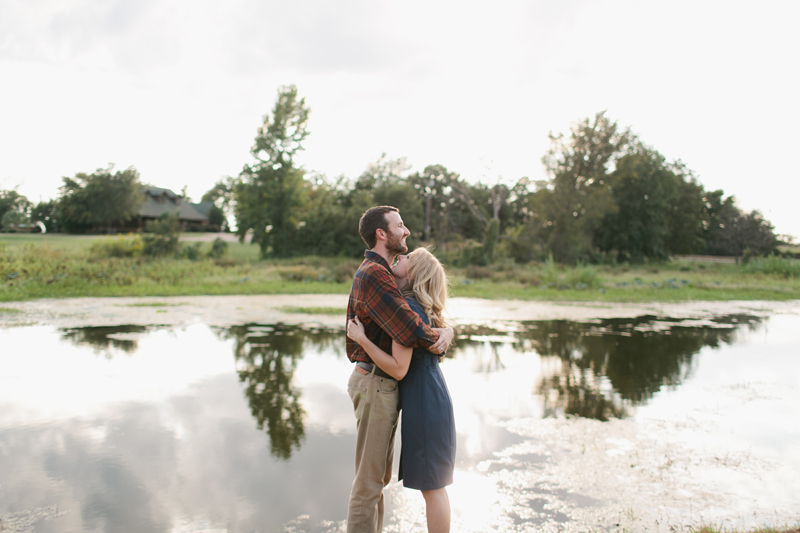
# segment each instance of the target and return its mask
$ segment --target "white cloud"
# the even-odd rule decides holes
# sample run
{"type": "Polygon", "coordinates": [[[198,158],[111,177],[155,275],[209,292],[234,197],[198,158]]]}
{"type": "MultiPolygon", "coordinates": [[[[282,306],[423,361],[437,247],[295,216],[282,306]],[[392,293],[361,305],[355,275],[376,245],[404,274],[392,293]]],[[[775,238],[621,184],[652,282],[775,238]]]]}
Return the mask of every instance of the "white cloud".
{"type": "Polygon", "coordinates": [[[471,179],[481,175],[481,158],[492,160],[496,172],[508,178],[543,176],[540,160],[547,147],[547,131],[566,131],[570,123],[603,110],[670,158],[681,158],[708,188],[736,195],[745,209],[759,208],[783,231],[800,234],[791,199],[800,196],[800,176],[787,162],[798,140],[793,126],[800,118],[797,69],[793,67],[800,39],[792,26],[800,11],[795,2],[636,2],[632,0],[565,2],[369,2],[365,0],[291,3],[243,0],[221,3],[206,0],[29,2],[8,0],[0,6],[0,136],[0,185],[7,187],[22,183],[21,192],[32,198],[56,196],[61,177],[107,165],[137,166],[144,180],[179,190],[185,184],[196,199],[223,175],[236,174],[249,159],[249,148],[262,116],[271,110],[278,86],[294,82],[311,107],[310,137],[301,161],[309,168],[331,175],[357,175],[383,152],[406,157],[417,168],[439,162],[471,179]]]}

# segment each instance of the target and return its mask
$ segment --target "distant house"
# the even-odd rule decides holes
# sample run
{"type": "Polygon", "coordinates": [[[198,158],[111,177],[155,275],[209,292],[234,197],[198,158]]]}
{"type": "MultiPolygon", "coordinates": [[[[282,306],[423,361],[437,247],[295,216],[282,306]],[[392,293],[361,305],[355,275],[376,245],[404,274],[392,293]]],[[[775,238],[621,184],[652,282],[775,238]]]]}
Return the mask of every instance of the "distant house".
{"type": "Polygon", "coordinates": [[[168,189],[151,186],[143,187],[145,198],[139,210],[139,228],[143,229],[149,221],[157,219],[166,213],[177,214],[183,231],[200,231],[208,229],[208,212],[211,202],[205,202],[198,204],[191,203],[172,191],[168,189]]]}

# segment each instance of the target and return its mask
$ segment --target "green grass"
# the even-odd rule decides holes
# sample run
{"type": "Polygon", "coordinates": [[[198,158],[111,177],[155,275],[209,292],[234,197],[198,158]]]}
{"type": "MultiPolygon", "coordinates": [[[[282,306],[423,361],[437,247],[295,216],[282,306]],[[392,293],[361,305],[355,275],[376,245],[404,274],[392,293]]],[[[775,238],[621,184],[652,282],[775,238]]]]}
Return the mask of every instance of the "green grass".
{"type": "MultiPolygon", "coordinates": [[[[219,260],[116,258],[97,258],[90,254],[92,239],[76,238],[75,244],[68,244],[69,236],[60,236],[57,246],[11,235],[15,239],[0,239],[0,301],[13,301],[40,298],[140,296],[228,295],[235,294],[348,294],[349,281],[358,264],[351,259],[323,258],[309,258],[307,266],[297,259],[282,261],[257,261],[258,249],[254,246],[231,243],[233,252],[219,260]],[[249,247],[246,255],[242,249],[249,247]]],[[[201,243],[202,251],[210,249],[212,243],[201,243]]]]}
{"type": "Polygon", "coordinates": [[[742,269],[744,273],[774,275],[786,278],[800,278],[800,260],[792,259],[785,259],[778,256],[771,256],[762,258],[755,258],[743,265],[742,269]]]}
{"type": "Polygon", "coordinates": [[[547,262],[540,265],[515,266],[511,265],[496,265],[491,275],[470,276],[470,269],[449,269],[452,285],[451,295],[464,297],[553,301],[633,302],[711,300],[721,301],[734,300],[787,300],[800,298],[800,279],[783,276],[783,272],[746,271],[743,265],[713,263],[692,265],[669,263],[634,266],[623,265],[618,267],[582,265],[572,268],[547,262]]]}
{"type": "Polygon", "coordinates": [[[311,314],[334,315],[343,315],[346,313],[346,309],[342,308],[328,307],[303,307],[286,306],[282,307],[279,307],[278,310],[289,313],[311,314]]]}
{"type": "Polygon", "coordinates": [[[9,248],[17,246],[28,245],[34,245],[43,246],[51,249],[69,251],[88,251],[94,241],[105,238],[105,236],[83,235],[53,234],[48,233],[46,234],[0,234],[0,242],[6,242],[9,248]]]}
{"type": "Polygon", "coordinates": [[[177,306],[186,305],[182,303],[169,304],[171,303],[154,302],[156,303],[141,303],[127,304],[123,307],[160,307],[177,306]]]}
{"type": "Polygon", "coordinates": [[[793,526],[769,527],[757,527],[753,529],[745,530],[735,530],[719,527],[707,526],[703,526],[698,529],[691,529],[692,533],[800,533],[800,526],[791,527],[793,526]]]}
{"type": "Polygon", "coordinates": [[[17,309],[4,307],[0,307],[0,314],[16,314],[21,312],[21,311],[17,309]]]}
{"type": "MultiPolygon", "coordinates": [[[[170,296],[260,294],[348,294],[352,277],[361,260],[353,258],[306,257],[279,260],[259,260],[257,245],[229,243],[227,255],[218,260],[104,258],[92,256],[92,243],[105,238],[92,236],[0,234],[0,302],[43,298],[129,296],[170,296]]],[[[710,300],[777,300],[800,299],[800,275],[794,275],[800,261],[768,258],[754,260],[745,265],[710,263],[669,263],[634,266],[605,266],[583,265],[568,267],[549,261],[541,264],[517,265],[512,262],[502,262],[485,267],[447,268],[452,284],[451,296],[499,299],[594,302],[636,302],[710,300]]],[[[211,248],[211,242],[201,242],[201,256],[211,248]]],[[[341,312],[318,309],[315,314],[341,312]]],[[[142,305],[157,307],[157,302],[142,305]]]]}

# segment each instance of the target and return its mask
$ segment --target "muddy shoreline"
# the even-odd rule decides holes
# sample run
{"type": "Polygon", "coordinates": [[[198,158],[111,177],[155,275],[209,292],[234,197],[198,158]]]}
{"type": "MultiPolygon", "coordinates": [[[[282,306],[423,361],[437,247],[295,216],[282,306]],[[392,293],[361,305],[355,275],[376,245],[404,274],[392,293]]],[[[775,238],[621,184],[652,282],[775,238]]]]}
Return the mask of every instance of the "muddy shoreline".
{"type": "MultiPolygon", "coordinates": [[[[328,326],[343,326],[343,314],[308,314],[287,312],[286,308],[309,307],[346,309],[347,295],[233,295],[224,296],[136,297],[45,299],[17,302],[7,302],[0,305],[0,327],[35,324],[62,327],[78,327],[124,325],[156,325],[179,326],[197,323],[220,327],[251,323],[318,324],[328,326]]],[[[717,316],[741,313],[759,316],[787,313],[800,313],[800,300],[778,302],[772,301],[685,302],[681,303],[560,303],[464,298],[453,298],[448,302],[449,318],[454,325],[460,325],[498,321],[550,320],[559,319],[579,321],[609,318],[630,318],[647,315],[662,316],[684,319],[705,319],[717,316]]]]}

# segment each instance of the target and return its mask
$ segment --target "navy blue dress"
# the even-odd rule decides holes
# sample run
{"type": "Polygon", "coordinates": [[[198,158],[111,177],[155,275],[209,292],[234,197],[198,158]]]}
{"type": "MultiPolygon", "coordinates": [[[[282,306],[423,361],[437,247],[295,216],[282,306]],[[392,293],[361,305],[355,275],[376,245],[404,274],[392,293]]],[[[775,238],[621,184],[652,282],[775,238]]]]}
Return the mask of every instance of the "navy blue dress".
{"type": "MultiPolygon", "coordinates": [[[[399,382],[400,400],[402,410],[400,463],[398,476],[406,487],[421,490],[432,490],[442,488],[453,483],[456,448],[456,435],[452,401],[439,365],[438,356],[422,348],[414,348],[407,375],[399,382]]],[[[414,297],[407,297],[410,307],[419,314],[425,323],[429,325],[429,320],[414,297]]]]}

